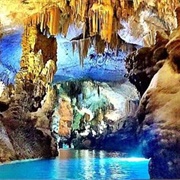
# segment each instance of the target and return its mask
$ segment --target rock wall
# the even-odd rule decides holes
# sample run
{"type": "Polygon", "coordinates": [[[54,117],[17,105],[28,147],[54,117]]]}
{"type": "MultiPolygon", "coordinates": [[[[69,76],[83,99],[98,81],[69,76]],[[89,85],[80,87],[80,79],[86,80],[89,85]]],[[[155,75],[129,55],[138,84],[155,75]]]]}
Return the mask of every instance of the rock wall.
{"type": "Polygon", "coordinates": [[[155,74],[162,66],[165,60],[168,56],[167,50],[165,47],[166,43],[167,45],[168,40],[162,36],[157,32],[156,39],[156,43],[154,46],[150,47],[144,47],[137,50],[127,56],[126,61],[126,68],[128,72],[128,77],[131,83],[135,85],[140,94],[143,95],[143,94],[149,85],[150,82],[152,78],[155,74]]]}
{"type": "Polygon", "coordinates": [[[15,84],[3,87],[0,99],[1,108],[0,109],[0,122],[1,136],[0,143],[1,147],[0,160],[1,162],[19,159],[33,158],[50,157],[57,155],[57,149],[55,140],[51,133],[51,117],[53,113],[53,110],[57,101],[57,92],[56,86],[51,85],[56,69],[56,61],[57,59],[56,54],[57,48],[55,38],[48,38],[44,35],[40,34],[36,26],[28,26],[23,34],[22,41],[22,48],[23,52],[20,64],[20,69],[15,78],[15,84]],[[49,41],[52,41],[53,46],[49,50],[49,41]],[[49,52],[49,57],[46,53],[46,47],[49,52]],[[7,155],[4,154],[7,150],[7,155]]]}
{"type": "Polygon", "coordinates": [[[180,64],[180,46],[179,42],[180,34],[180,28],[177,28],[170,36],[169,41],[165,46],[168,56],[165,61],[164,65],[160,69],[154,76],[148,88],[143,95],[140,104],[137,114],[138,119],[140,124],[140,128],[139,135],[143,153],[145,157],[150,158],[149,169],[150,177],[154,179],[180,179],[180,153],[179,148],[180,134],[179,130],[180,124],[180,111],[179,113],[180,105],[180,64]]]}
{"type": "Polygon", "coordinates": [[[17,159],[39,158],[46,157],[51,157],[57,155],[56,145],[54,140],[52,138],[50,128],[50,121],[49,117],[53,109],[54,104],[55,100],[55,93],[53,89],[48,92],[46,96],[50,96],[52,99],[44,98],[44,104],[42,101],[42,107],[35,112],[31,112],[31,108],[33,96],[30,97],[26,90],[22,90],[20,94],[13,93],[8,86],[1,95],[0,102],[1,106],[0,111],[0,145],[1,149],[0,156],[0,162],[16,160],[17,159]],[[5,94],[7,96],[5,99],[5,94]],[[51,103],[48,105],[46,104],[51,103]]]}

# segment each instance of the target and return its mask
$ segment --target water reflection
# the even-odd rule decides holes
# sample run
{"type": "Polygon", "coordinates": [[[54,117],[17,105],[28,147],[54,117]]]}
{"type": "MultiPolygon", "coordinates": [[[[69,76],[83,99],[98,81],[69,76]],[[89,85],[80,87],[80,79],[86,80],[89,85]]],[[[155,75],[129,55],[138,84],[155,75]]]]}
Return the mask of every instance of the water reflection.
{"type": "Polygon", "coordinates": [[[120,180],[127,179],[145,179],[149,178],[147,168],[148,161],[143,159],[139,161],[136,159],[131,159],[131,161],[127,158],[121,158],[121,154],[117,152],[107,152],[103,151],[73,150],[69,150],[60,150],[59,156],[55,159],[20,162],[15,163],[11,164],[1,165],[0,168],[0,179],[10,178],[17,179],[49,179],[72,180],[117,180],[122,179],[120,180]]]}
{"type": "MultiPolygon", "coordinates": [[[[60,149],[59,154],[59,158],[62,159],[69,159],[76,158],[80,159],[82,158],[86,159],[91,158],[97,158],[101,159],[111,157],[109,158],[123,157],[124,155],[120,152],[113,151],[111,152],[104,151],[90,150],[82,150],[66,149],[60,149]]],[[[143,158],[142,158],[143,160],[145,159],[143,158]]],[[[125,158],[128,159],[130,158],[125,158]]],[[[138,157],[137,159],[139,159],[138,157]]]]}
{"type": "MultiPolygon", "coordinates": [[[[99,151],[91,150],[93,151],[85,150],[75,150],[77,151],[71,150],[62,150],[64,149],[60,150],[59,156],[60,160],[71,159],[73,162],[73,159],[77,159],[80,161],[74,161],[74,169],[78,170],[80,173],[82,179],[90,180],[95,179],[103,180],[106,179],[115,180],[120,179],[139,178],[149,178],[147,168],[148,161],[143,158],[121,158],[122,154],[119,152],[113,152],[99,151]]],[[[69,172],[68,166],[66,170],[68,171],[69,172]]]]}

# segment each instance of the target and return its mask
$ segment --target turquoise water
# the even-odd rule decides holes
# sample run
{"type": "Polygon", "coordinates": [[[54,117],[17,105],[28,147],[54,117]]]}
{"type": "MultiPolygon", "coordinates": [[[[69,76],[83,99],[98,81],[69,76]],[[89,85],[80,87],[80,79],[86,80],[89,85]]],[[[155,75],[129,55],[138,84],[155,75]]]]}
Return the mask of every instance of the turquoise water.
{"type": "Polygon", "coordinates": [[[8,164],[0,165],[0,179],[48,179],[71,180],[109,180],[142,179],[149,179],[148,170],[148,161],[142,158],[122,158],[120,153],[116,152],[95,151],[83,150],[61,150],[58,158],[52,159],[46,159],[26,161],[18,161],[8,164]]]}

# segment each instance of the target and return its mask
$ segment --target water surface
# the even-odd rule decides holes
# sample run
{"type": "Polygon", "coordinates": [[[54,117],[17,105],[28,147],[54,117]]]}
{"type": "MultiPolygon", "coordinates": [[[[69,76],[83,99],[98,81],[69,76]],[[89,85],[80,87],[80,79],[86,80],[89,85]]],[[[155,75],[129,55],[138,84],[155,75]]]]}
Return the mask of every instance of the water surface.
{"type": "Polygon", "coordinates": [[[109,180],[142,179],[149,179],[148,170],[148,161],[142,158],[122,158],[121,154],[117,152],[94,151],[84,150],[60,150],[60,156],[54,159],[46,159],[26,161],[19,161],[8,164],[4,164],[0,166],[0,179],[48,179],[71,180],[109,180]]]}

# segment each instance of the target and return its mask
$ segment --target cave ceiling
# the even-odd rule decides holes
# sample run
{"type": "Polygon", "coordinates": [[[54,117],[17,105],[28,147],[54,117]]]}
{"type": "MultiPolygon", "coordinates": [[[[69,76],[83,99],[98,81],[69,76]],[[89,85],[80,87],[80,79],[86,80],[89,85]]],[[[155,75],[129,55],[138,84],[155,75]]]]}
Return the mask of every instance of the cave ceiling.
{"type": "Polygon", "coordinates": [[[84,37],[97,35],[98,33],[101,37],[101,39],[113,44],[113,39],[117,36],[113,36],[114,33],[118,33],[122,38],[128,37],[126,41],[133,41],[140,44],[151,45],[154,40],[152,34],[155,34],[156,30],[163,31],[169,31],[173,29],[177,26],[175,10],[177,8],[179,1],[177,0],[113,0],[12,0],[0,1],[1,15],[0,13],[1,31],[12,30],[19,26],[27,26],[30,24],[39,24],[42,32],[47,28],[52,36],[61,33],[67,36],[68,28],[74,23],[82,28],[84,37]],[[138,41],[138,37],[144,40],[143,42],[138,41]],[[127,30],[129,31],[129,35],[127,36],[127,30]],[[150,35],[147,37],[148,33],[153,33],[150,35]]]}
{"type": "MultiPolygon", "coordinates": [[[[22,36],[23,31],[32,26],[37,26],[40,32],[49,36],[53,36],[57,38],[58,48],[57,57],[62,56],[61,49],[70,49],[68,44],[62,46],[62,43],[72,42],[73,47],[82,46],[79,51],[80,63],[82,66],[84,58],[86,58],[88,49],[93,38],[93,45],[95,46],[98,53],[102,53],[107,46],[114,50],[115,49],[121,49],[122,51],[126,51],[126,47],[124,47],[124,42],[140,46],[150,46],[155,44],[157,31],[167,39],[171,31],[177,28],[178,22],[176,11],[179,6],[179,0],[100,0],[12,0],[7,0],[5,1],[0,1],[0,6],[1,10],[0,17],[0,30],[1,40],[0,49],[1,47],[0,59],[3,65],[9,68],[9,64],[13,67],[17,67],[21,57],[20,37],[22,36]],[[66,39],[59,38],[62,36],[66,38],[66,39]],[[8,52],[11,51],[11,58],[8,52]],[[78,40],[83,40],[79,44],[78,40]]],[[[71,53],[65,53],[65,54],[72,57],[71,53]]],[[[63,58],[65,63],[69,62],[65,58],[63,58]]],[[[16,71],[19,68],[15,68],[16,71]]],[[[63,61],[61,57],[61,62],[63,61]]]]}

